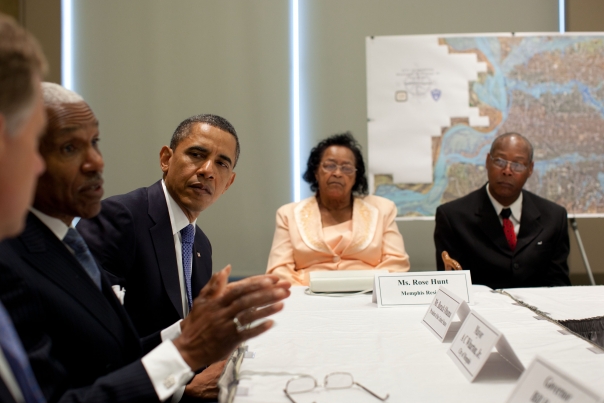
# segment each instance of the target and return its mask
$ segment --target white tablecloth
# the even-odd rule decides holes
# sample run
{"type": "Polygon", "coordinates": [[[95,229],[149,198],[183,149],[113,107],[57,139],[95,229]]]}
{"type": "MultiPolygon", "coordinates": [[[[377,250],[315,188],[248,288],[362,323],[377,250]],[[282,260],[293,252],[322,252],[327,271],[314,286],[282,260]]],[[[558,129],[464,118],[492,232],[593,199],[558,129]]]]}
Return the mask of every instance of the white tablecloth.
{"type": "MultiPolygon", "coordinates": [[[[256,357],[244,359],[240,371],[240,381],[235,403],[262,402],[288,402],[283,390],[291,374],[311,374],[321,383],[326,374],[337,371],[351,372],[358,382],[382,395],[390,394],[389,402],[504,402],[512,391],[520,374],[496,353],[492,354],[482,372],[473,383],[468,382],[446,353],[452,339],[450,335],[442,344],[420,323],[428,306],[414,306],[378,309],[369,295],[339,298],[304,295],[304,287],[294,287],[283,311],[275,316],[276,326],[268,332],[248,342],[249,349],[256,357]]],[[[535,312],[514,304],[508,296],[475,289],[476,304],[471,307],[503,332],[526,368],[537,353],[583,381],[597,392],[604,394],[604,354],[597,354],[589,350],[592,345],[570,334],[562,335],[559,326],[548,321],[535,319],[535,312]]],[[[374,398],[357,387],[349,390],[327,391],[295,395],[296,402],[379,402],[374,398]]]]}

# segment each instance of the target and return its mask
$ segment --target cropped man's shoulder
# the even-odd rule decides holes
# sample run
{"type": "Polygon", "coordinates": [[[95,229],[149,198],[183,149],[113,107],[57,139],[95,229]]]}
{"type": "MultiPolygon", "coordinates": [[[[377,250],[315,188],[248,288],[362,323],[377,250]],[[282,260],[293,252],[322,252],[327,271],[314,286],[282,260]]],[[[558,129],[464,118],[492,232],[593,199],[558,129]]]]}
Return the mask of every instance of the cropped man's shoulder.
{"type": "MultiPolygon", "coordinates": [[[[127,193],[111,196],[103,200],[103,204],[114,204],[116,203],[121,204],[129,208],[139,208],[143,203],[147,203],[149,196],[149,190],[151,189],[151,185],[150,187],[144,187],[138,188],[127,193]]],[[[162,197],[163,195],[163,191],[160,184],[159,189],[161,192],[162,197]]]]}
{"type": "Polygon", "coordinates": [[[526,190],[523,190],[523,197],[524,197],[532,201],[538,208],[543,209],[547,209],[551,211],[555,211],[558,213],[562,213],[566,214],[567,213],[566,209],[562,206],[556,203],[542,197],[536,194],[526,190]]]}

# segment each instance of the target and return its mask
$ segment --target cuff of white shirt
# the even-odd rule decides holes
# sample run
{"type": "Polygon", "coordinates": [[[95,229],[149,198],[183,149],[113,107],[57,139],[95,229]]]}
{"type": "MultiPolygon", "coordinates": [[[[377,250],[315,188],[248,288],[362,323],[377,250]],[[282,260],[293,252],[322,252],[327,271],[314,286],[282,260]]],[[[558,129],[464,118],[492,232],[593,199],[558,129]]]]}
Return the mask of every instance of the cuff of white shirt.
{"type": "Polygon", "coordinates": [[[170,403],[179,403],[182,398],[184,394],[185,389],[185,385],[181,387],[177,388],[175,392],[170,401],[170,403]]]}
{"type": "Polygon", "coordinates": [[[169,340],[173,340],[180,336],[181,334],[181,328],[180,324],[182,321],[182,319],[177,322],[161,331],[161,334],[160,332],[162,342],[165,341],[169,340]]]}
{"type": "Polygon", "coordinates": [[[165,401],[179,389],[186,385],[192,378],[195,374],[183,359],[178,351],[171,341],[169,340],[162,343],[142,358],[142,363],[151,381],[160,401],[165,401]]]}

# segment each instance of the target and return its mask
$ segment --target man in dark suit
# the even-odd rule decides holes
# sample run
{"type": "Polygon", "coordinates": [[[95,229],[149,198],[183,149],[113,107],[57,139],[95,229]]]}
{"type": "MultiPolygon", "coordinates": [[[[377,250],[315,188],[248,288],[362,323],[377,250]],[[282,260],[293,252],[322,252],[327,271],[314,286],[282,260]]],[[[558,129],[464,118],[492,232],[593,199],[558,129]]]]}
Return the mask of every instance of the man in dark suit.
{"type": "Polygon", "coordinates": [[[516,133],[506,133],[496,138],[486,159],[488,182],[485,186],[457,200],[444,204],[437,208],[434,237],[438,270],[444,270],[441,254],[444,250],[465,269],[470,270],[473,283],[486,285],[494,289],[505,288],[570,285],[567,262],[569,247],[567,213],[563,207],[522,189],[533,170],[533,147],[525,137],[516,133]]]}
{"type": "MultiPolygon", "coordinates": [[[[193,298],[210,278],[212,271],[211,245],[204,233],[196,224],[199,214],[225,193],[235,179],[234,169],[239,155],[239,144],[235,128],[225,119],[215,115],[197,115],[184,120],[175,130],[169,146],[161,147],[160,164],[164,177],[150,187],[137,189],[127,194],[111,197],[103,201],[100,214],[80,221],[77,227],[94,255],[118,285],[125,288],[124,305],[140,335],[145,336],[166,328],[187,316],[193,298]],[[194,237],[192,248],[184,251],[187,228],[194,237]]],[[[217,394],[216,382],[223,368],[220,364],[199,375],[184,393],[214,398],[217,394]]]]}
{"type": "MultiPolygon", "coordinates": [[[[28,206],[32,199],[36,179],[42,171],[44,166],[37,148],[39,136],[45,125],[46,121],[40,87],[40,81],[46,70],[46,61],[35,39],[22,28],[10,17],[0,14],[0,222],[0,240],[10,236],[15,236],[23,229],[28,206]]],[[[43,394],[34,375],[22,343],[17,334],[13,322],[1,301],[0,303],[0,402],[13,403],[17,402],[36,403],[44,403],[43,394]]],[[[50,340],[46,338],[39,341],[38,348],[43,349],[50,347],[50,340]]],[[[52,372],[47,375],[52,378],[52,372]]]]}
{"type": "Polygon", "coordinates": [[[38,180],[34,202],[23,235],[0,243],[0,299],[8,311],[25,346],[38,380],[50,401],[72,402],[81,401],[109,402],[164,401],[185,385],[202,366],[209,365],[221,359],[243,341],[270,329],[270,321],[250,329],[244,326],[282,309],[280,301],[289,294],[287,284],[278,283],[278,279],[262,276],[227,285],[229,267],[213,276],[195,300],[190,313],[171,334],[152,334],[140,342],[128,316],[114,293],[107,277],[100,269],[81,237],[71,225],[74,216],[89,218],[99,213],[102,193],[102,172],[104,164],[98,148],[98,122],[87,104],[78,95],[55,84],[45,83],[43,89],[49,125],[39,147],[48,170],[38,180]],[[50,381],[47,372],[36,372],[35,361],[55,366],[59,380],[50,381]],[[49,349],[40,351],[37,341],[49,336],[52,344],[49,349]]]}
{"type": "Polygon", "coordinates": [[[164,146],[160,152],[160,163],[164,178],[149,187],[137,189],[127,194],[111,197],[103,201],[100,214],[90,219],[80,221],[77,226],[93,254],[118,283],[126,289],[124,305],[140,335],[145,336],[167,327],[186,316],[189,310],[191,295],[195,296],[210,278],[212,271],[211,245],[204,233],[196,224],[199,214],[217,200],[233,183],[235,176],[234,168],[239,148],[235,129],[223,118],[213,115],[200,115],[189,118],[180,124],[173,135],[170,146],[164,146]],[[191,276],[188,280],[182,252],[184,230],[190,223],[195,236],[192,251],[191,276]]]}

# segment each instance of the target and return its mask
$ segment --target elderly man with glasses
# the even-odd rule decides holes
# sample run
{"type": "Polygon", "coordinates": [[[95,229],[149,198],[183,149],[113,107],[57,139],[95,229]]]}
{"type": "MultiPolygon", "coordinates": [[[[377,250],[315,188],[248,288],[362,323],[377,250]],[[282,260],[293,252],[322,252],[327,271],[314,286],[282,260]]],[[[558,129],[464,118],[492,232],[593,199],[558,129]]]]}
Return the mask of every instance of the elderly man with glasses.
{"type": "Polygon", "coordinates": [[[525,137],[517,133],[505,133],[495,139],[486,158],[488,182],[485,186],[457,200],[441,205],[436,212],[434,237],[438,270],[446,269],[441,258],[443,250],[460,263],[463,269],[470,270],[473,283],[486,285],[494,289],[508,288],[570,285],[568,264],[569,245],[567,213],[564,208],[523,189],[524,184],[533,172],[533,147],[525,137]]]}

